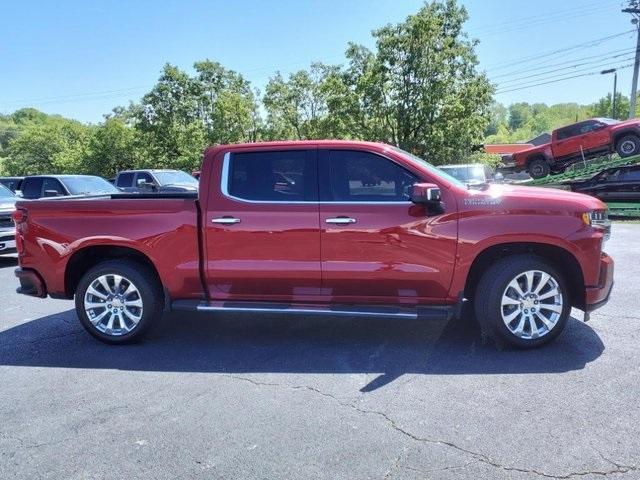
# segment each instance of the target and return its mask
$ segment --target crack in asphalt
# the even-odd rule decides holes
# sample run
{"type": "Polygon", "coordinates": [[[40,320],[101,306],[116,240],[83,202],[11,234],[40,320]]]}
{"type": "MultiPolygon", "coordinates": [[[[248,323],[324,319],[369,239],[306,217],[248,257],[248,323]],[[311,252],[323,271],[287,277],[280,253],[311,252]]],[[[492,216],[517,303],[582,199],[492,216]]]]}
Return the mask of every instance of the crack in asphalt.
{"type": "Polygon", "coordinates": [[[540,477],[564,480],[588,475],[597,476],[604,476],[616,474],[625,474],[632,471],[639,471],[640,467],[633,465],[623,465],[602,457],[606,461],[616,468],[609,470],[589,470],[572,472],[558,475],[551,474],[535,469],[503,465],[486,454],[465,448],[447,440],[419,436],[405,429],[386,413],[381,411],[364,409],[352,403],[346,402],[331,394],[312,386],[284,384],[258,381],[251,378],[235,375],[223,375],[229,378],[247,382],[257,386],[283,387],[295,390],[307,390],[331,399],[343,407],[352,409],[362,414],[373,415],[383,419],[393,430],[414,441],[447,447],[475,458],[475,461],[506,471],[510,471],[535,475],[540,477]]]}

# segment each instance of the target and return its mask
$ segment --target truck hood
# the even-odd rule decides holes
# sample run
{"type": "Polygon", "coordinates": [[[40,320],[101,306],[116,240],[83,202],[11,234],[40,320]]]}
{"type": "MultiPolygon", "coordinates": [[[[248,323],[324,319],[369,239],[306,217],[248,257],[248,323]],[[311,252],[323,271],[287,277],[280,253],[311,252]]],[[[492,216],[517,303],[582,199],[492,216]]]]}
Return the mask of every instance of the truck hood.
{"type": "Polygon", "coordinates": [[[498,210],[546,210],[550,212],[564,211],[569,212],[584,212],[592,210],[599,210],[607,208],[606,204],[594,197],[578,193],[558,189],[497,184],[493,184],[484,190],[469,190],[467,196],[462,200],[461,210],[489,209],[498,210]]]}

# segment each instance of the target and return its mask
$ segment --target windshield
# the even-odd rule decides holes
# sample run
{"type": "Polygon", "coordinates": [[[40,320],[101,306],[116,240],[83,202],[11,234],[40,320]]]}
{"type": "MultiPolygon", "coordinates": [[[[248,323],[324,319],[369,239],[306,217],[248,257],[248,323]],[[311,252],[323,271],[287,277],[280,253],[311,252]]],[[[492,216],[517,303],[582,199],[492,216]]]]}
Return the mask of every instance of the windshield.
{"type": "Polygon", "coordinates": [[[465,184],[457,179],[453,176],[438,168],[434,166],[425,160],[401,149],[397,147],[393,147],[394,150],[400,153],[409,157],[425,166],[432,174],[460,187],[466,188],[465,184]]]}
{"type": "Polygon", "coordinates": [[[621,123],[621,121],[609,118],[597,118],[597,121],[608,125],[612,125],[616,124],[621,123]]]}
{"type": "Polygon", "coordinates": [[[66,177],[60,178],[69,191],[71,195],[99,194],[108,193],[117,193],[119,190],[103,178],[95,176],[73,176],[71,177],[66,177]]]}
{"type": "Polygon", "coordinates": [[[198,185],[198,181],[193,177],[185,172],[175,170],[177,171],[165,171],[153,172],[153,173],[160,185],[165,185],[184,184],[196,186],[198,185]]]}
{"type": "Polygon", "coordinates": [[[11,198],[11,199],[15,198],[15,195],[7,188],[4,185],[0,184],[0,198],[4,199],[11,198]]]}
{"type": "Polygon", "coordinates": [[[442,170],[463,182],[486,182],[485,174],[484,166],[473,165],[469,165],[465,166],[461,165],[462,166],[452,166],[438,167],[442,170]]]}

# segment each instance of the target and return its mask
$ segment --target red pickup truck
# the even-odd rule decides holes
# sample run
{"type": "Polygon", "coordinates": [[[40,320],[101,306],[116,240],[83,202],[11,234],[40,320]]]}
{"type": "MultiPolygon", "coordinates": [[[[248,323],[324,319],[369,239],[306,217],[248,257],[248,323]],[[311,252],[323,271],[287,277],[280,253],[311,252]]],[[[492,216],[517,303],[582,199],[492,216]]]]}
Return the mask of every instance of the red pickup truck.
{"type": "Polygon", "coordinates": [[[627,157],[640,154],[640,120],[632,119],[624,122],[605,118],[595,118],[563,127],[553,131],[551,142],[519,151],[513,154],[509,163],[513,164],[515,171],[527,171],[532,178],[541,178],[553,173],[563,172],[568,166],[581,160],[593,158],[606,154],[616,152],[622,157],[627,157]]]}
{"type": "Polygon", "coordinates": [[[310,141],[216,146],[205,150],[199,193],[145,194],[115,194],[93,198],[61,198],[18,202],[14,218],[17,229],[19,294],[74,299],[80,321],[90,334],[110,344],[138,340],[166,309],[209,312],[231,311],[437,319],[444,320],[459,315],[466,301],[488,334],[520,347],[536,347],[556,337],[563,329],[572,306],[589,312],[606,302],[612,287],[613,261],[602,249],[608,228],[605,205],[598,199],[572,192],[500,185],[471,189],[426,162],[402,150],[384,144],[344,141],[310,141]]]}

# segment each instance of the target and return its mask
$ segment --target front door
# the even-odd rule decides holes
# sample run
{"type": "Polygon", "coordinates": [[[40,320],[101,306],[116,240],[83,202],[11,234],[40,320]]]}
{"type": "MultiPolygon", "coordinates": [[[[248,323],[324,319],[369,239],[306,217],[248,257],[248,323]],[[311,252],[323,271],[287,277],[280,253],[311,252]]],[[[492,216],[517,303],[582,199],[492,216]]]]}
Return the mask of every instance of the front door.
{"type": "MultiPolygon", "coordinates": [[[[415,182],[426,181],[392,160],[369,152],[352,150],[320,150],[320,220],[322,255],[322,293],[334,302],[357,303],[370,302],[415,303],[444,299],[447,295],[453,270],[457,236],[455,220],[443,221],[446,215],[428,216],[424,206],[412,204],[408,199],[409,189],[415,182]]],[[[450,211],[455,211],[455,202],[449,202],[450,211]]]]}
{"type": "Polygon", "coordinates": [[[320,246],[316,150],[285,150],[275,151],[266,149],[262,151],[229,152],[214,159],[215,163],[207,211],[204,216],[206,275],[210,297],[216,299],[283,301],[310,301],[316,299],[320,292],[320,246]]]}

